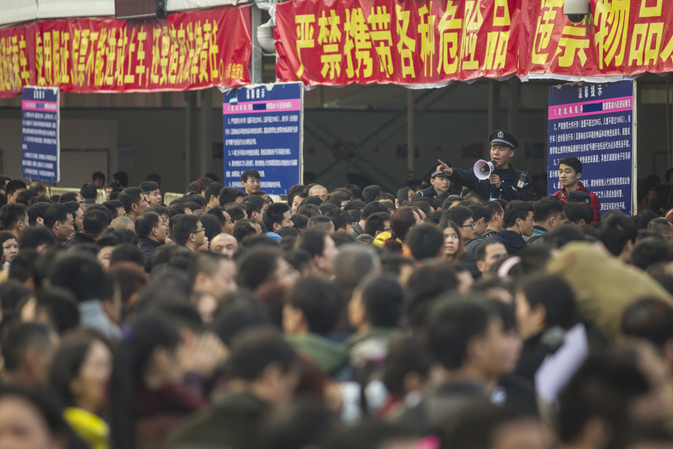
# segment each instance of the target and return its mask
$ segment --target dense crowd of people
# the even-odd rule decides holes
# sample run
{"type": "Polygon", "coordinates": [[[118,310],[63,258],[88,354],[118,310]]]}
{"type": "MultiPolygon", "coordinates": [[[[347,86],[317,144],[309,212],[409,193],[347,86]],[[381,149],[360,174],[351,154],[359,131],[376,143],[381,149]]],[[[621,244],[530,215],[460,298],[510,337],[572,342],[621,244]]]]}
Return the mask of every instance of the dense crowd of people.
{"type": "Polygon", "coordinates": [[[131,188],[122,172],[109,184],[99,171],[78,193],[47,197],[45,185],[0,177],[0,215],[3,270],[0,274],[0,346],[3,364],[0,379],[0,448],[161,448],[302,449],[552,449],[664,448],[673,445],[673,223],[650,209],[632,218],[615,210],[601,216],[599,199],[580,184],[582,165],[575,157],[560,160],[561,192],[534,201],[531,178],[509,164],[517,141],[504,132],[491,135],[494,169],[485,180],[440,161],[429,170],[423,183],[411,183],[394,194],[374,185],[329,189],[318,184],[292,186],[284,202],[274,202],[260,188],[260,174],[252,169],[241,174],[242,189],[223,186],[213,174],[197,179],[182,198],[163,204],[158,174],[131,188]],[[98,189],[105,190],[105,202],[98,204],[98,189]]]}

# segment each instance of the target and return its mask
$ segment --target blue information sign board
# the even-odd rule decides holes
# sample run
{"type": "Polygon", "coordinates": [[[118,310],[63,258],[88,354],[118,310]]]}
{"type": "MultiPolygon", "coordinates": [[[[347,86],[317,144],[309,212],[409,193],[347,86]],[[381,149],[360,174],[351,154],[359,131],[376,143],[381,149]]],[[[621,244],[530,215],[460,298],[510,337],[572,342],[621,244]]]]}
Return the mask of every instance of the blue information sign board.
{"type": "Polygon", "coordinates": [[[261,189],[268,194],[279,195],[286,195],[290,187],[301,183],[302,160],[303,112],[303,83],[280,83],[265,85],[253,85],[233,90],[224,95],[223,106],[224,134],[224,156],[225,186],[242,187],[240,177],[245,170],[255,169],[260,173],[261,189]]]}
{"type": "Polygon", "coordinates": [[[632,214],[633,193],[635,188],[634,170],[636,159],[635,143],[634,81],[599,84],[581,83],[550,87],[549,95],[548,130],[548,194],[552,194],[561,188],[558,177],[558,163],[565,156],[575,156],[582,162],[583,170],[580,181],[584,184],[585,188],[595,193],[601,201],[601,215],[611,210],[619,210],[627,214],[632,214]]]}
{"type": "Polygon", "coordinates": [[[32,87],[27,86],[23,88],[22,101],[22,178],[58,183],[60,179],[60,111],[59,104],[60,90],[56,88],[32,87]]]}

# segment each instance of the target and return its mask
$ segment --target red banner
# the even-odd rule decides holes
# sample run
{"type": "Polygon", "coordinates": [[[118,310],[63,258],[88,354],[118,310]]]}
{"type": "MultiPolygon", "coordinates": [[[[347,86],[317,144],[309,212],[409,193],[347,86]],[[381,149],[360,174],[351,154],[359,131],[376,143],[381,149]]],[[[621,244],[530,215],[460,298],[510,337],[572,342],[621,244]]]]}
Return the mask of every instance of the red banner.
{"type": "Polygon", "coordinates": [[[0,97],[16,96],[25,85],[54,86],[66,92],[94,93],[99,92],[141,92],[200,89],[214,86],[235,87],[250,84],[248,66],[251,50],[250,14],[248,5],[174,14],[165,19],[117,20],[113,18],[93,19],[47,20],[24,26],[0,29],[0,97]]]}
{"type": "Polygon", "coordinates": [[[591,0],[591,15],[579,24],[572,24],[563,13],[564,0],[294,0],[277,5],[275,38],[278,52],[277,75],[282,82],[300,80],[309,85],[342,85],[352,83],[438,84],[484,77],[498,78],[515,74],[521,77],[573,79],[633,76],[646,72],[662,73],[673,71],[673,19],[673,2],[664,0],[591,0]]]}

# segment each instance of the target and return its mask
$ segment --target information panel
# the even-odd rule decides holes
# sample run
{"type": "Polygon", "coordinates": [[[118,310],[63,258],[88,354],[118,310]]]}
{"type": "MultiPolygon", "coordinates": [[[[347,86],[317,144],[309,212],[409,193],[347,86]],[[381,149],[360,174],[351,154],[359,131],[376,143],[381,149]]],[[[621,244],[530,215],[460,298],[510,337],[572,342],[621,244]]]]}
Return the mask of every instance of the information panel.
{"type": "Polygon", "coordinates": [[[242,187],[240,175],[247,170],[254,169],[260,173],[261,189],[268,194],[279,195],[286,195],[290,187],[301,183],[302,164],[303,112],[303,83],[278,83],[280,84],[253,85],[235,89],[224,95],[223,108],[224,132],[224,156],[225,186],[242,187]]]}
{"type": "Polygon", "coordinates": [[[600,198],[602,215],[611,210],[619,210],[627,214],[632,214],[633,193],[635,188],[634,166],[636,162],[634,96],[635,81],[622,81],[622,82],[602,84],[579,83],[551,87],[549,93],[548,128],[548,179],[547,190],[550,195],[562,188],[558,178],[558,165],[560,160],[568,155],[576,157],[582,162],[583,172],[580,181],[600,198]]]}
{"type": "Polygon", "coordinates": [[[59,102],[60,92],[58,88],[31,87],[26,86],[22,94],[22,178],[58,183],[60,179],[60,113],[59,102]]]}

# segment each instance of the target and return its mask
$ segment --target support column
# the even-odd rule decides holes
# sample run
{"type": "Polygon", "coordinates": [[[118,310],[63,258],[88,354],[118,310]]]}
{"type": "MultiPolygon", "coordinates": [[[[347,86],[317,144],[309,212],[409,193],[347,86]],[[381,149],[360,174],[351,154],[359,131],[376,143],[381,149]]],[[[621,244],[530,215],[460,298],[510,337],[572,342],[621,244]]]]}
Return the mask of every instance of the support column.
{"type": "Polygon", "coordinates": [[[497,119],[496,115],[498,111],[498,96],[499,84],[494,81],[489,81],[488,90],[488,107],[487,128],[486,135],[494,130],[497,126],[497,119]]]}
{"type": "Polygon", "coordinates": [[[517,77],[514,77],[509,80],[508,111],[508,127],[507,131],[516,137],[518,137],[519,105],[520,89],[521,84],[517,77]]]}
{"type": "Polygon", "coordinates": [[[252,84],[259,84],[263,82],[263,52],[257,37],[257,27],[261,25],[262,17],[261,11],[257,6],[255,2],[250,3],[251,24],[252,46],[250,74],[252,84]]]}
{"type": "Polygon", "coordinates": [[[185,188],[187,188],[191,182],[196,179],[195,175],[199,167],[198,162],[198,132],[197,125],[198,121],[197,102],[197,92],[189,91],[185,93],[186,110],[185,115],[186,134],[185,151],[185,188]]]}
{"type": "Polygon", "coordinates": [[[408,88],[407,93],[407,135],[408,163],[408,179],[410,180],[415,178],[415,166],[414,153],[415,147],[414,138],[415,116],[415,106],[414,91],[408,88]]]}
{"type": "Polygon", "coordinates": [[[212,135],[213,107],[213,88],[209,88],[201,91],[201,110],[199,128],[199,172],[198,176],[203,176],[211,170],[212,165],[212,144],[213,140],[212,135]]]}

